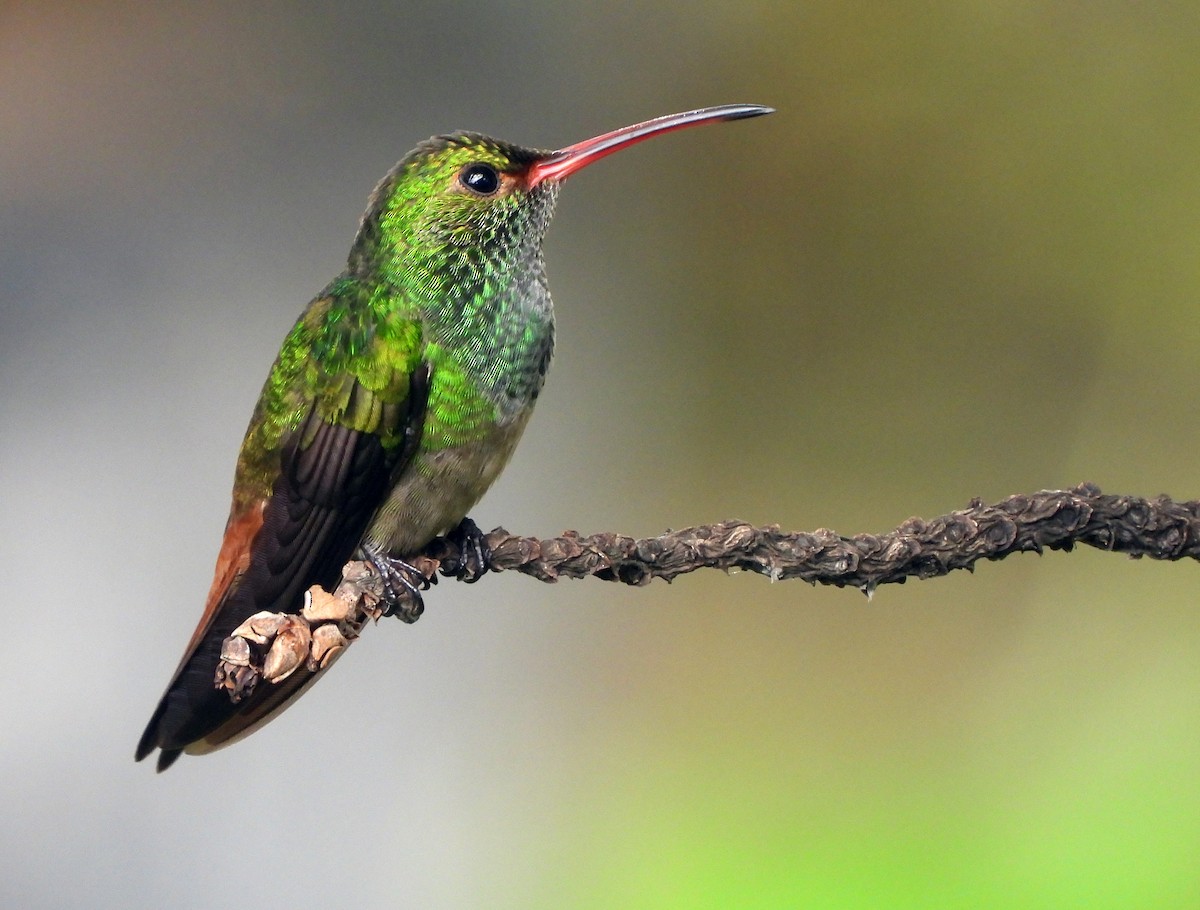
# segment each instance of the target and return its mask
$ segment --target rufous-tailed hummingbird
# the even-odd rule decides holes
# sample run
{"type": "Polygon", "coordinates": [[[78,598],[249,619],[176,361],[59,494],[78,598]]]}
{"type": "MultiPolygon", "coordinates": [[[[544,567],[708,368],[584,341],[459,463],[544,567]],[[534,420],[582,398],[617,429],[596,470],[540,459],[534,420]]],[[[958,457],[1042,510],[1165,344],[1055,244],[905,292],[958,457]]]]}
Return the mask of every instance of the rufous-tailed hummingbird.
{"type": "Polygon", "coordinates": [[[504,468],[532,412],[551,359],[555,327],[542,254],[543,239],[563,180],[586,165],[652,136],[697,124],[759,116],[772,109],[753,105],[726,105],[660,117],[550,152],[524,148],[467,131],[436,137],[418,145],[383,178],[371,196],[343,272],[309,304],[285,340],[257,403],[237,461],[232,506],[204,613],[136,749],[138,761],[158,748],[157,770],[167,769],[181,753],[202,754],[231,743],[257,729],[309,686],[323,672],[301,669],[277,685],[261,685],[238,704],[213,685],[223,639],[256,611],[296,612],[309,586],[336,586],[343,566],[358,553],[376,565],[388,581],[393,607],[410,622],[420,614],[420,597],[402,559],[416,555],[436,536],[456,531],[478,547],[480,535],[466,515],[504,468]]]}

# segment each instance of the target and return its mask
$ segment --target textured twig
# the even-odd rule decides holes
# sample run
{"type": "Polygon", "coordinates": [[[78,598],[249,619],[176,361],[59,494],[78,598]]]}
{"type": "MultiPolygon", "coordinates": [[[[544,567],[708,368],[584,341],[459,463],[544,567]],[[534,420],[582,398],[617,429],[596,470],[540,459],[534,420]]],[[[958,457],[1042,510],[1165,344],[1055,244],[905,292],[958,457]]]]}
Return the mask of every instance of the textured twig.
{"type": "MultiPolygon", "coordinates": [[[[515,570],[550,582],[562,577],[597,577],[641,586],[656,577],[668,580],[699,568],[744,569],[777,579],[800,578],[810,582],[873,591],[878,585],[943,575],[954,569],[971,569],[979,559],[998,560],[1018,551],[1071,550],[1076,543],[1153,559],[1200,558],[1200,502],[1176,502],[1164,496],[1154,500],[1103,494],[1095,485],[1085,484],[1070,490],[1014,495],[992,506],[974,500],[967,509],[929,520],[911,518],[887,534],[844,537],[824,528],[810,533],[783,532],[776,526],[758,528],[737,520],[686,529],[639,540],[607,532],[582,538],[572,531],[548,540],[517,537],[500,528],[485,536],[491,555],[487,567],[494,571],[515,570]]],[[[438,539],[426,553],[452,575],[458,554],[454,547],[438,539]]]]}
{"type": "MultiPolygon", "coordinates": [[[[737,521],[694,527],[643,540],[606,532],[585,537],[571,531],[552,539],[518,537],[499,527],[486,535],[488,571],[517,571],[548,582],[589,576],[641,586],[658,577],[667,580],[701,568],[749,570],[776,579],[800,578],[812,583],[858,588],[869,594],[879,585],[942,576],[955,569],[972,569],[979,559],[997,560],[1016,552],[1071,549],[1077,544],[1154,559],[1200,558],[1200,502],[1176,502],[1164,496],[1153,500],[1104,494],[1095,485],[1083,484],[1071,490],[1014,495],[992,506],[974,500],[967,509],[929,520],[912,518],[887,534],[844,537],[824,528],[810,533],[781,531],[778,526],[756,527],[737,521]]],[[[352,602],[350,626],[378,613],[379,581],[362,563],[350,563],[337,595],[352,602]]],[[[439,537],[412,563],[433,584],[438,573],[457,576],[463,555],[454,541],[439,537]]],[[[237,696],[225,673],[223,686],[237,696]]]]}

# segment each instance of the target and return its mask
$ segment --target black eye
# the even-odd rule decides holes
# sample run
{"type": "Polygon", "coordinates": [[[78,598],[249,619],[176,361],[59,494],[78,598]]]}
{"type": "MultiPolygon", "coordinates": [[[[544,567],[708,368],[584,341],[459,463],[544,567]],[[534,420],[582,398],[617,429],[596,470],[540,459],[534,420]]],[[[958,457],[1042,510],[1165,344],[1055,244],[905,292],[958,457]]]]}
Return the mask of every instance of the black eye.
{"type": "Polygon", "coordinates": [[[465,166],[460,175],[460,180],[462,184],[479,195],[486,196],[494,194],[500,186],[500,176],[496,169],[487,164],[476,163],[465,166]]]}

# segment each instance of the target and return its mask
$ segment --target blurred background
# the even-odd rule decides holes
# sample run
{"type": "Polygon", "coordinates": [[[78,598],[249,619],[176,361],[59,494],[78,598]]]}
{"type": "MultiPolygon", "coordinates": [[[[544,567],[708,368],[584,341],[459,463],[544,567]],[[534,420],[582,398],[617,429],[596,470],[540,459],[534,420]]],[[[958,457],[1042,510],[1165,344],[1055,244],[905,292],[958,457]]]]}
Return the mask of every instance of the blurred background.
{"type": "Polygon", "coordinates": [[[199,615],[226,515],[235,454],[267,367],[300,307],[341,268],[370,189],[398,157],[429,134],[465,127],[550,148],[655,115],[727,101],[772,104],[775,116],[670,135],[607,160],[568,184],[546,250],[560,320],[557,358],[537,414],[510,469],[473,514],[481,525],[546,536],[567,528],[643,535],[724,518],[858,534],[1019,492],[1092,481],[1108,492],[1197,497],[1200,252],[1200,8],[1179,3],[661,3],[46,3],[0,4],[0,570],[8,580],[6,657],[0,664],[0,905],[25,908],[273,906],[569,908],[1183,907],[1200,905],[1200,629],[1196,565],[1138,562],[1096,551],[1017,557],[944,579],[883,588],[875,595],[706,572],[643,589],[498,575],[474,587],[442,582],[417,626],[383,621],[295,708],[245,743],[157,775],[132,749],[199,615]]]}

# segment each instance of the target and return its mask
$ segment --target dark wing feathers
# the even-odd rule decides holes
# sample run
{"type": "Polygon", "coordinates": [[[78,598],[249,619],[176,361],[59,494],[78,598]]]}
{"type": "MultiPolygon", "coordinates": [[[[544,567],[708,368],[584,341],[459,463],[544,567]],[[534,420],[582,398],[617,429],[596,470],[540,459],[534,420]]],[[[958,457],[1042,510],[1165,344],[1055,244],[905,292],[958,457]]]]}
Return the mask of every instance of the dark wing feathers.
{"type": "Polygon", "coordinates": [[[144,733],[135,755],[139,760],[155,748],[162,748],[157,767],[165,770],[187,746],[204,752],[249,733],[316,678],[302,669],[280,686],[260,685],[252,695],[236,705],[213,682],[223,639],[256,611],[296,612],[302,593],[315,583],[332,590],[397,474],[411,458],[418,444],[428,395],[429,369],[424,365],[413,373],[406,408],[398,416],[405,421],[405,438],[398,451],[387,452],[379,436],[326,421],[313,409],[282,450],[281,470],[265,506],[262,525],[250,544],[250,557],[246,572],[227,589],[197,645],[180,667],[144,733]]]}

